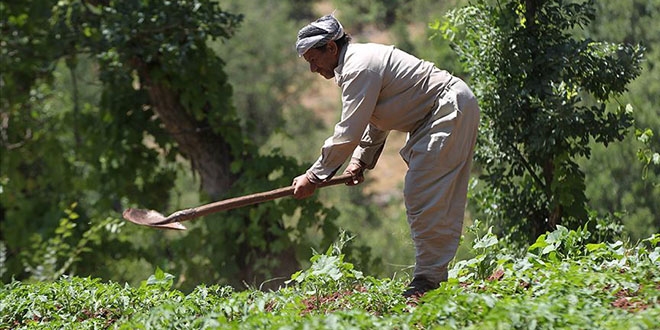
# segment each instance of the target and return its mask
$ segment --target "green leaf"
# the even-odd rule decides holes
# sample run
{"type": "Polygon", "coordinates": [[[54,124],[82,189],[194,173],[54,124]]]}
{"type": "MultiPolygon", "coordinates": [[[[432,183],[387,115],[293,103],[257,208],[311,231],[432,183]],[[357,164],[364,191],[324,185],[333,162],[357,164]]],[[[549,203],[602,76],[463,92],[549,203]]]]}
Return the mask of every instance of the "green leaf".
{"type": "Polygon", "coordinates": [[[477,249],[482,248],[487,248],[497,244],[498,242],[498,238],[493,235],[486,235],[474,243],[473,248],[477,249]]]}
{"type": "Polygon", "coordinates": [[[163,271],[158,267],[157,267],[153,275],[149,276],[145,283],[148,286],[160,286],[164,287],[168,289],[173,285],[174,275],[167,273],[163,271]]]}
{"type": "Polygon", "coordinates": [[[588,252],[592,252],[598,250],[604,249],[606,248],[606,244],[604,243],[591,243],[586,245],[586,248],[588,252]]]}
{"type": "Polygon", "coordinates": [[[530,251],[537,249],[545,248],[548,244],[546,241],[546,234],[542,234],[536,239],[535,243],[531,245],[528,249],[530,251]]]}

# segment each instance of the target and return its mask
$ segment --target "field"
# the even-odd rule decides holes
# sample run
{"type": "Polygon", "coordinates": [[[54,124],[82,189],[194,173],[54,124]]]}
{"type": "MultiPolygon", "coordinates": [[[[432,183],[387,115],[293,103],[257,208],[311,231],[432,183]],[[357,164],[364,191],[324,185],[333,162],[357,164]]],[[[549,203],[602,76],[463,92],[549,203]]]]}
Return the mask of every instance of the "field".
{"type": "Polygon", "coordinates": [[[454,263],[448,283],[416,300],[401,297],[405,284],[402,280],[381,279],[365,276],[344,260],[341,250],[347,239],[340,240],[324,253],[312,256],[310,267],[293,275],[285,288],[266,292],[251,288],[239,291],[226,286],[199,286],[187,294],[172,288],[175,276],[157,269],[154,274],[137,287],[90,278],[64,277],[55,282],[14,283],[6,284],[0,290],[0,329],[97,329],[101,328],[136,329],[348,329],[660,329],[660,235],[655,235],[632,246],[619,242],[587,243],[589,235],[586,231],[570,231],[561,227],[554,232],[541,236],[522,257],[511,254],[491,232],[477,238],[473,246],[475,258],[454,263]]]}

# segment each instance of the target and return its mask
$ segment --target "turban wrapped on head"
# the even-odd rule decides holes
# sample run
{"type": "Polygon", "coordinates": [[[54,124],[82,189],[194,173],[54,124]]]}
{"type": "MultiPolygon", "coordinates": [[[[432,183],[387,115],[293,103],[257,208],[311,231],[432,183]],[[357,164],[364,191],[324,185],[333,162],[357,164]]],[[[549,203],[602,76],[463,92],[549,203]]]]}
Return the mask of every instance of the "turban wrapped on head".
{"type": "Polygon", "coordinates": [[[330,41],[337,40],[344,36],[344,31],[340,22],[335,18],[333,14],[329,14],[320,18],[304,27],[298,32],[296,44],[296,48],[299,56],[303,56],[303,54],[312,48],[322,47],[330,41]]]}

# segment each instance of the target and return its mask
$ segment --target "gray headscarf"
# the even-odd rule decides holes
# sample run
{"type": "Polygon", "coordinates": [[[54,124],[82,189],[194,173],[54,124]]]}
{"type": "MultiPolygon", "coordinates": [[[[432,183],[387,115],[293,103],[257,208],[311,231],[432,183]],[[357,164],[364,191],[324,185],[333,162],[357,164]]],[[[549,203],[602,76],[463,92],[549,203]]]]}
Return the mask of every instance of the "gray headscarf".
{"type": "Polygon", "coordinates": [[[296,43],[296,48],[299,56],[301,56],[310,49],[323,46],[330,41],[337,40],[344,36],[344,31],[340,22],[335,18],[333,14],[329,14],[320,18],[304,27],[299,31],[296,43]]]}

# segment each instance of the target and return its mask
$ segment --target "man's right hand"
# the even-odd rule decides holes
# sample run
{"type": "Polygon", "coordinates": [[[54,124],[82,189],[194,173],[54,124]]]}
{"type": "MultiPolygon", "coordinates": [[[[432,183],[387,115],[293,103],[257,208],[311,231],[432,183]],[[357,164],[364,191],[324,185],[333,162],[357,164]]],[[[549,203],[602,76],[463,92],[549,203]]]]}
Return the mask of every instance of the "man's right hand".
{"type": "Polygon", "coordinates": [[[308,180],[306,173],[294,178],[292,185],[294,188],[293,198],[300,199],[306,198],[312,196],[316,189],[316,185],[308,180]]]}

